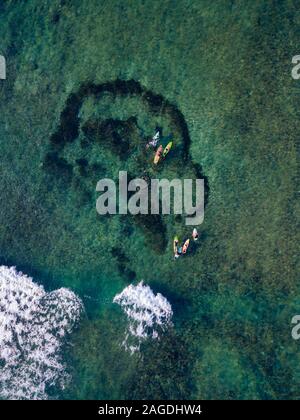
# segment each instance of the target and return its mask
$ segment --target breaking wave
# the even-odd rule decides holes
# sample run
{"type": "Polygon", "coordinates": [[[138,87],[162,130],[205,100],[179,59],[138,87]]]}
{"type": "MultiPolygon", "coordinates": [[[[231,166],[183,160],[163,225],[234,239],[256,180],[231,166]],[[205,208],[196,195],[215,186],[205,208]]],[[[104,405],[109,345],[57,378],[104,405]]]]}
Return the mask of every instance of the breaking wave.
{"type": "Polygon", "coordinates": [[[168,327],[172,325],[171,321],[173,313],[171,305],[166,298],[159,293],[155,295],[149,286],[143,284],[142,281],[135,286],[131,284],[127,287],[119,294],[114,297],[113,302],[119,304],[127,315],[129,322],[129,326],[125,334],[125,338],[122,344],[128,350],[132,353],[139,351],[141,343],[148,338],[157,339],[159,336],[159,332],[164,330],[168,327]]]}
{"type": "Polygon", "coordinates": [[[6,399],[48,399],[47,390],[53,386],[63,388],[69,379],[60,352],[65,337],[71,332],[83,309],[81,301],[74,293],[65,288],[46,293],[43,287],[34,283],[30,277],[16,271],[15,267],[0,266],[0,397],[6,399]]]}

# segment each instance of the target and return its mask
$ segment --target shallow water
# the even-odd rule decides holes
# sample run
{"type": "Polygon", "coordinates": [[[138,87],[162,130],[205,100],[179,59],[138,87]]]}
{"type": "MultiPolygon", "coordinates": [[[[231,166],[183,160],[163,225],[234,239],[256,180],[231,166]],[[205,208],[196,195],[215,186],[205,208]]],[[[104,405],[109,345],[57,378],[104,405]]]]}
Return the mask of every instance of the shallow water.
{"type": "Polygon", "coordinates": [[[136,3],[112,1],[29,1],[24,4],[8,1],[0,7],[0,53],[7,58],[7,79],[0,82],[1,201],[0,216],[0,263],[16,266],[50,291],[62,286],[71,288],[83,301],[87,313],[63,352],[73,378],[69,387],[60,393],[60,398],[267,398],[297,398],[299,394],[299,360],[298,343],[291,339],[291,318],[299,311],[295,217],[296,213],[296,194],[297,82],[290,77],[291,57],[297,53],[299,12],[293,2],[227,1],[143,1],[136,3]],[[142,174],[169,178],[200,174],[206,179],[205,221],[199,228],[201,235],[194,252],[174,262],[172,252],[172,239],[175,233],[182,238],[190,233],[180,218],[145,219],[128,216],[99,217],[96,212],[96,182],[103,177],[117,178],[119,170],[127,170],[132,177],[142,174]],[[127,325],[123,312],[112,299],[131,283],[136,284],[142,279],[156,292],[166,297],[172,306],[174,327],[164,332],[160,340],[150,341],[141,346],[140,356],[126,352],[120,345],[127,325]],[[153,135],[158,124],[162,128],[164,137],[173,132],[175,146],[162,167],[154,168],[144,147],[147,137],[153,135]]]}

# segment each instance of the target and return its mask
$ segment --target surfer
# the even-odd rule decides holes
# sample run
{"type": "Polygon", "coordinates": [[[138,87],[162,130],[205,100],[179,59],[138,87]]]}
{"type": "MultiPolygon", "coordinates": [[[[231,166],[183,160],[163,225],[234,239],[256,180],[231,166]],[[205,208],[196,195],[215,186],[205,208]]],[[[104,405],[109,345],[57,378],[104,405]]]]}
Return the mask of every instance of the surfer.
{"type": "Polygon", "coordinates": [[[190,239],[186,239],[183,244],[182,249],[182,254],[186,254],[188,247],[189,247],[190,239]]]}
{"type": "Polygon", "coordinates": [[[199,236],[198,232],[196,228],[194,228],[192,234],[192,238],[193,236],[194,241],[197,241],[199,237],[199,236]]]}
{"type": "Polygon", "coordinates": [[[163,152],[163,158],[165,158],[169,152],[172,146],[173,142],[171,140],[164,149],[163,152]]]}
{"type": "Polygon", "coordinates": [[[180,258],[178,257],[181,255],[182,251],[181,247],[178,247],[178,245],[179,241],[177,236],[175,236],[174,239],[173,243],[174,259],[180,258]]]}
{"type": "Polygon", "coordinates": [[[157,150],[154,157],[154,164],[158,164],[158,163],[160,160],[163,154],[163,147],[164,146],[160,145],[157,150]]]}
{"type": "Polygon", "coordinates": [[[156,148],[158,142],[160,137],[160,131],[158,128],[155,134],[152,138],[150,142],[148,144],[147,142],[146,148],[149,148],[151,146],[154,148],[156,148]]]}

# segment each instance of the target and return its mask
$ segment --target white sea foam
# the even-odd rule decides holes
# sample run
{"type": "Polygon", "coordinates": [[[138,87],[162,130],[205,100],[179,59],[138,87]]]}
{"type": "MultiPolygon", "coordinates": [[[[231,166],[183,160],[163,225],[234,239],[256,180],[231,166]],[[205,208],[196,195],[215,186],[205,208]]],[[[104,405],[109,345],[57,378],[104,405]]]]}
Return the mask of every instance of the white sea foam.
{"type": "Polygon", "coordinates": [[[159,336],[159,332],[172,325],[171,321],[173,313],[171,305],[166,298],[159,293],[155,295],[149,286],[143,284],[143,282],[141,282],[135,286],[131,284],[120,293],[115,296],[113,302],[119,304],[127,315],[129,322],[128,329],[125,334],[125,339],[123,342],[124,347],[132,353],[139,351],[141,342],[148,338],[157,339],[159,336]]]}
{"type": "Polygon", "coordinates": [[[6,399],[48,399],[47,388],[51,386],[63,387],[68,378],[60,352],[65,336],[70,333],[79,317],[83,307],[79,298],[72,292],[65,288],[46,293],[43,287],[34,283],[30,277],[16,271],[14,267],[0,266],[0,397],[6,399]]]}

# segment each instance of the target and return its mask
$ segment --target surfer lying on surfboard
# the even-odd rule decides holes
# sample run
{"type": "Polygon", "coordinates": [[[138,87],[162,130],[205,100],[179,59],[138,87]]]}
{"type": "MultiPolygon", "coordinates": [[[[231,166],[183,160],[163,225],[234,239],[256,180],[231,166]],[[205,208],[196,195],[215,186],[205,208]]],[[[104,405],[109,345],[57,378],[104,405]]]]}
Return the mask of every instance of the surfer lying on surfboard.
{"type": "Polygon", "coordinates": [[[179,258],[179,256],[186,253],[188,249],[190,241],[190,239],[186,239],[183,244],[182,246],[178,246],[179,242],[179,240],[177,236],[175,236],[173,242],[174,259],[179,258]]]}
{"type": "MultiPolygon", "coordinates": [[[[177,234],[174,238],[173,243],[173,247],[174,257],[175,259],[179,258],[179,256],[186,254],[188,250],[190,244],[190,240],[189,238],[185,239],[182,245],[183,246],[179,246],[179,240],[177,234]]],[[[196,228],[194,228],[192,233],[192,237],[194,241],[197,241],[199,237],[199,234],[196,228]]]]}
{"type": "Polygon", "coordinates": [[[162,145],[160,145],[155,154],[154,159],[154,164],[158,164],[161,159],[166,157],[170,150],[172,146],[173,142],[172,141],[167,144],[168,145],[164,148],[164,150],[162,145]]]}
{"type": "Polygon", "coordinates": [[[160,137],[160,132],[158,129],[155,134],[152,138],[150,142],[148,144],[147,142],[146,148],[149,148],[151,145],[154,149],[156,147],[160,137]]]}
{"type": "Polygon", "coordinates": [[[163,147],[164,146],[160,145],[157,150],[154,157],[154,164],[158,164],[158,162],[159,162],[163,155],[163,147]]]}

